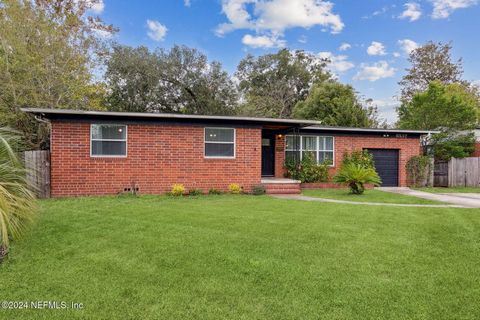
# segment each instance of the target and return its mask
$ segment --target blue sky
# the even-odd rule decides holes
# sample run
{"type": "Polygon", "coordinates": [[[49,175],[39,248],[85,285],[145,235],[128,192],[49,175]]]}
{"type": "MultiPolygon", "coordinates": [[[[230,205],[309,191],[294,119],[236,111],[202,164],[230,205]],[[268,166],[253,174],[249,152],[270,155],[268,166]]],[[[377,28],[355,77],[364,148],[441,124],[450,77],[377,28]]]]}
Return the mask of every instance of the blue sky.
{"type": "Polygon", "coordinates": [[[248,53],[259,55],[276,51],[281,47],[305,50],[324,57],[329,57],[333,62],[330,67],[343,83],[352,84],[364,97],[374,99],[382,116],[393,122],[396,116],[394,110],[397,103],[395,97],[399,91],[397,83],[408,66],[406,59],[409,50],[429,40],[447,42],[452,42],[454,58],[464,58],[465,80],[480,81],[480,34],[480,0],[425,0],[421,1],[345,0],[176,0],[146,1],[104,0],[93,9],[108,23],[112,23],[121,29],[114,39],[123,44],[134,46],[144,45],[152,49],[159,47],[168,48],[175,44],[182,44],[200,49],[212,60],[220,61],[232,75],[239,61],[248,53]]]}

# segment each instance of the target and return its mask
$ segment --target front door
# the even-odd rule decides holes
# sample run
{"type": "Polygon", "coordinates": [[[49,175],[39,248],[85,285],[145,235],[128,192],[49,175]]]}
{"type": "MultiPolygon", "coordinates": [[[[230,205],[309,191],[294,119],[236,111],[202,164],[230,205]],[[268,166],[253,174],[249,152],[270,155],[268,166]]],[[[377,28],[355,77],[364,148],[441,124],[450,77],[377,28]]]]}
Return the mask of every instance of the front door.
{"type": "Polygon", "coordinates": [[[274,137],[262,137],[262,170],[261,172],[262,176],[274,176],[274,146],[275,142],[274,137]]]}

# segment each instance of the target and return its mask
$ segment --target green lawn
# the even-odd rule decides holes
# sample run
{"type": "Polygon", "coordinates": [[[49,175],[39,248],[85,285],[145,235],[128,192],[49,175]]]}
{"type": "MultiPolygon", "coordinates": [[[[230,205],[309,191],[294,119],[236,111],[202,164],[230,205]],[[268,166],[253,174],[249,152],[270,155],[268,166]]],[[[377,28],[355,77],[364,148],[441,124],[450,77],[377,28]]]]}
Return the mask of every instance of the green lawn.
{"type": "Polygon", "coordinates": [[[378,190],[367,190],[361,195],[350,194],[349,189],[315,189],[313,190],[303,190],[303,194],[307,196],[324,198],[329,199],[344,200],[348,201],[363,202],[391,203],[406,204],[445,204],[441,202],[410,196],[391,193],[378,190]]]}
{"type": "Polygon", "coordinates": [[[0,291],[2,300],[16,301],[49,300],[83,303],[83,310],[0,310],[0,319],[288,319],[480,319],[480,213],[474,209],[378,207],[284,200],[261,196],[229,196],[225,195],[194,198],[142,197],[83,198],[42,201],[42,214],[36,226],[26,238],[13,246],[9,259],[0,266],[0,291]]]}
{"type": "Polygon", "coordinates": [[[480,193],[480,187],[452,187],[448,188],[438,187],[426,187],[422,188],[416,188],[416,191],[417,190],[434,193],[480,193]]]}

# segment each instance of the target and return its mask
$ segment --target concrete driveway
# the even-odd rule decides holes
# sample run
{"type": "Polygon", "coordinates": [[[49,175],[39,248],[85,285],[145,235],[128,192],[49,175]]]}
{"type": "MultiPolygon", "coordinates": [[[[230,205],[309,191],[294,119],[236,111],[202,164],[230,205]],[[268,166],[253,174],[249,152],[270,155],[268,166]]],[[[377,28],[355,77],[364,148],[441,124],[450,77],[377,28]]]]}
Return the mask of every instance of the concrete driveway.
{"type": "Polygon", "coordinates": [[[382,191],[395,193],[427,199],[432,200],[440,201],[452,204],[470,208],[480,208],[480,194],[476,193],[432,193],[415,190],[409,188],[403,187],[380,187],[375,189],[377,189],[382,191]]]}

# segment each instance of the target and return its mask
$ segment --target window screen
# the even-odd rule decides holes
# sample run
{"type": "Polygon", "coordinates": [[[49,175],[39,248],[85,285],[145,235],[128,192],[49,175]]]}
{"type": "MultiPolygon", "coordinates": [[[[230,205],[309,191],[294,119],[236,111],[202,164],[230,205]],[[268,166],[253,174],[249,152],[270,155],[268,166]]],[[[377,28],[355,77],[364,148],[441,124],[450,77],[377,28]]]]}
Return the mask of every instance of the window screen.
{"type": "Polygon", "coordinates": [[[205,157],[230,158],[235,158],[235,129],[231,128],[205,128],[205,157]]]}
{"type": "Polygon", "coordinates": [[[123,157],[127,155],[127,125],[107,124],[91,124],[91,156],[106,157],[123,157]]]}

